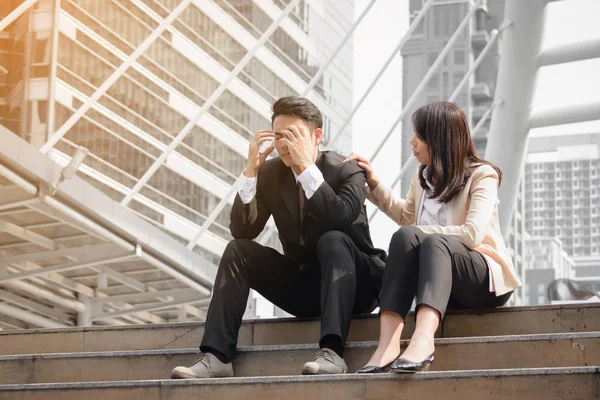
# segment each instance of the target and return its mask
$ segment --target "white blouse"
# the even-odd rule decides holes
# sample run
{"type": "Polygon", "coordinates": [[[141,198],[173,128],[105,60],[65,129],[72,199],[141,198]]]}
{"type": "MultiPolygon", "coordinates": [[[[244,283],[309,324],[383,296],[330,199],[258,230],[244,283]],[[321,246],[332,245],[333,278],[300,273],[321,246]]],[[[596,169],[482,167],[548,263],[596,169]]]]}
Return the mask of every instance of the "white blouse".
{"type": "Polygon", "coordinates": [[[416,225],[433,225],[446,226],[450,224],[452,220],[452,215],[451,208],[448,203],[442,203],[435,199],[430,198],[433,192],[433,186],[426,178],[426,174],[427,168],[425,168],[423,172],[423,176],[426,180],[429,189],[423,190],[422,198],[420,202],[421,206],[417,213],[417,220],[416,225]]]}
{"type": "MultiPolygon", "coordinates": [[[[420,210],[418,210],[416,226],[417,225],[435,226],[433,225],[446,226],[451,225],[452,219],[452,208],[450,207],[450,203],[442,203],[435,199],[429,198],[433,191],[433,186],[426,178],[426,172],[427,168],[424,168],[423,175],[429,188],[424,190],[423,191],[420,210]]],[[[491,270],[490,268],[489,283],[489,291],[493,293],[493,286],[491,270]]],[[[490,261],[488,256],[483,255],[489,270],[490,261]]]]}

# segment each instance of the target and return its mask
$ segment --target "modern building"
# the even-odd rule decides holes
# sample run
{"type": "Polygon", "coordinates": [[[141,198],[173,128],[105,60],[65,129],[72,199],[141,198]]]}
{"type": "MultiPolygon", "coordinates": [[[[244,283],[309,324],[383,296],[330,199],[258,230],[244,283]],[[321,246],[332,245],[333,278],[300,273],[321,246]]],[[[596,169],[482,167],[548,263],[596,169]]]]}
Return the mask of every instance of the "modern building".
{"type": "MultiPolygon", "coordinates": [[[[229,232],[230,189],[245,166],[249,141],[257,130],[270,127],[271,105],[277,98],[288,95],[304,95],[313,101],[324,114],[324,146],[344,126],[352,107],[353,47],[349,39],[338,53],[334,52],[354,22],[354,3],[334,0],[301,0],[282,21],[263,46],[257,46],[262,36],[289,4],[290,0],[40,0],[0,32],[0,124],[45,153],[58,164],[66,166],[80,145],[90,150],[78,172],[80,177],[178,242],[215,266],[231,236],[229,232]],[[128,58],[154,31],[166,26],[164,30],[95,102],[91,98],[128,58]],[[211,103],[180,144],[170,148],[170,144],[210,99],[211,103]],[[212,103],[211,97],[249,52],[254,55],[212,103]],[[86,102],[92,106],[70,129],[61,129],[86,102]],[[206,222],[223,198],[226,205],[211,224],[206,222]],[[188,3],[170,25],[165,22],[183,3],[188,3]],[[310,81],[325,64],[329,64],[311,87],[310,81]],[[61,132],[61,138],[51,146],[45,144],[61,132]],[[202,225],[209,228],[198,237],[202,225]]],[[[344,154],[351,150],[352,140],[350,123],[333,147],[344,154]]],[[[0,18],[4,18],[23,4],[22,0],[0,1],[0,18]]]]}
{"type": "Polygon", "coordinates": [[[548,304],[547,289],[549,284],[556,279],[570,279],[574,277],[574,262],[563,248],[561,240],[555,237],[544,238],[542,237],[526,238],[525,251],[525,262],[526,268],[524,278],[524,289],[525,295],[524,304],[529,305],[537,305],[548,304]]]}
{"type": "Polygon", "coordinates": [[[529,304],[543,304],[540,299],[545,293],[547,284],[554,279],[565,278],[587,281],[590,287],[595,287],[600,280],[600,189],[600,134],[588,134],[532,138],[529,144],[529,151],[522,180],[521,192],[518,197],[516,214],[522,215],[523,229],[528,237],[525,241],[525,278],[529,304]],[[563,268],[566,264],[570,265],[567,269],[563,268]]]}
{"type": "MultiPolygon", "coordinates": [[[[91,151],[81,171],[87,180],[119,202],[127,197],[128,205],[146,219],[187,245],[244,168],[248,142],[256,130],[270,127],[270,105],[281,96],[303,94],[309,81],[326,61],[353,23],[353,5],[331,1],[301,1],[184,139],[136,193],[130,192],[178,134],[286,6],[287,1],[192,1],[171,25],[61,139],[50,152],[52,159],[66,163],[79,145],[91,151]]],[[[0,94],[1,122],[12,131],[39,147],[75,113],[116,69],[167,17],[181,1],[177,0],[148,1],[40,0],[36,6],[3,32],[3,52],[0,64],[8,69],[0,94]]],[[[344,122],[352,105],[352,42],[348,41],[322,77],[307,95],[323,110],[325,122],[325,142],[344,122]]],[[[194,247],[199,253],[216,264],[229,238],[229,210],[228,205],[194,247]]],[[[351,138],[349,129],[336,144],[341,152],[350,152],[351,138]]],[[[4,16],[22,2],[5,1],[0,8],[4,16]]]]}
{"type": "MultiPolygon", "coordinates": [[[[439,68],[429,81],[423,91],[418,94],[415,104],[408,112],[402,123],[402,166],[413,155],[409,143],[413,131],[411,115],[419,106],[436,101],[448,100],[491,37],[492,31],[499,28],[503,20],[504,0],[489,0],[482,3],[439,68]]],[[[468,12],[472,3],[468,1],[454,1],[436,0],[427,12],[415,31],[402,50],[403,64],[403,106],[407,103],[420,83],[468,12]]],[[[471,127],[475,127],[493,103],[498,64],[498,49],[495,43],[455,101],[467,114],[471,127]]],[[[489,123],[489,118],[474,138],[477,150],[480,154],[484,154],[489,123]]],[[[410,0],[409,10],[412,21],[426,1],[410,0]]],[[[400,193],[407,193],[409,184],[408,180],[403,180],[400,193]]]]}
{"type": "Polygon", "coordinates": [[[581,134],[546,138],[535,138],[530,141],[529,150],[524,173],[525,187],[525,229],[532,237],[556,237],[560,239],[566,252],[572,257],[576,264],[581,257],[600,256],[600,134],[581,134]]]}

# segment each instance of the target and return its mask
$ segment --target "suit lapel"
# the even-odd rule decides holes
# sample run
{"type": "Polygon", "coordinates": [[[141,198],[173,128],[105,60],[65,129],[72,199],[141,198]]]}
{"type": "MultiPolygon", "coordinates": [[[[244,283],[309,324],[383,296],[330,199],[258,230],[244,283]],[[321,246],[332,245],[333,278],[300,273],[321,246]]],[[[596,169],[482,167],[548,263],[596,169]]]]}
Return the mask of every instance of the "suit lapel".
{"type": "MultiPolygon", "coordinates": [[[[279,183],[279,190],[282,198],[294,222],[295,226],[299,228],[300,224],[300,215],[298,195],[298,187],[292,170],[284,165],[282,163],[282,168],[280,172],[279,183]]],[[[317,167],[323,172],[324,157],[322,152],[320,152],[316,162],[317,167]]]]}
{"type": "Polygon", "coordinates": [[[279,191],[284,203],[286,206],[294,222],[294,226],[298,228],[300,221],[299,212],[298,189],[292,170],[284,165],[280,173],[279,186],[279,191]]]}

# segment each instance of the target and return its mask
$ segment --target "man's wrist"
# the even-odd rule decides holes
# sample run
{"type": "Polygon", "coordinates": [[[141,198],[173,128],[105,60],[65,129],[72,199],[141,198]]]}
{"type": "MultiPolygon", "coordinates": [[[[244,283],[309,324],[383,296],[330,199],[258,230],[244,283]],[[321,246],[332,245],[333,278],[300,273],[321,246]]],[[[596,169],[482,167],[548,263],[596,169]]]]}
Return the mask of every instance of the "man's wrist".
{"type": "Polygon", "coordinates": [[[310,167],[315,164],[315,163],[311,161],[306,161],[308,162],[304,162],[298,165],[298,167],[300,171],[301,174],[303,172],[310,167]]]}
{"type": "Polygon", "coordinates": [[[251,168],[246,167],[246,168],[243,173],[244,175],[245,176],[249,178],[255,178],[257,175],[257,171],[251,168]]]}

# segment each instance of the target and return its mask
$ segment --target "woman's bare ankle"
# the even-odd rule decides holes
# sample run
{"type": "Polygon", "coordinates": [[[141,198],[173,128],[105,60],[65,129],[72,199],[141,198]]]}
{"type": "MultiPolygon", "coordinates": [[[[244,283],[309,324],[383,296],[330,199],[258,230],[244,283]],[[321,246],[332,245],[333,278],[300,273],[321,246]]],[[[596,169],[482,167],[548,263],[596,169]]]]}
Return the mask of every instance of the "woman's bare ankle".
{"type": "Polygon", "coordinates": [[[389,347],[390,348],[382,349],[378,348],[368,361],[367,365],[382,367],[392,362],[399,356],[400,350],[399,345],[397,348],[393,348],[389,347]]]}

